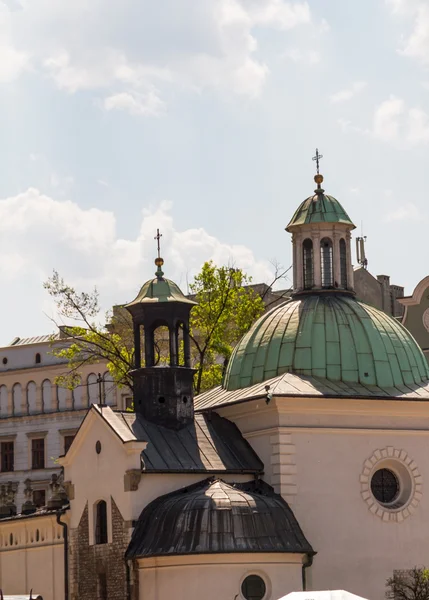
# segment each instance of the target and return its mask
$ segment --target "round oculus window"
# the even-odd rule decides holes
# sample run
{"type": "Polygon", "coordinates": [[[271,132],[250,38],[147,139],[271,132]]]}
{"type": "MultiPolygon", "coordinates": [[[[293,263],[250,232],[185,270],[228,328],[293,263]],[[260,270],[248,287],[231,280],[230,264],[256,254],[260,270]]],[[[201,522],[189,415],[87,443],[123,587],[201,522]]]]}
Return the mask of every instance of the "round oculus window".
{"type": "Polygon", "coordinates": [[[371,479],[371,491],[377,501],[383,504],[391,504],[398,498],[400,491],[400,487],[398,478],[392,470],[385,468],[381,468],[374,473],[371,479]]]}
{"type": "Polygon", "coordinates": [[[266,586],[264,580],[258,575],[253,574],[246,577],[243,581],[241,587],[241,592],[243,596],[246,600],[262,600],[266,593],[266,586]]]}

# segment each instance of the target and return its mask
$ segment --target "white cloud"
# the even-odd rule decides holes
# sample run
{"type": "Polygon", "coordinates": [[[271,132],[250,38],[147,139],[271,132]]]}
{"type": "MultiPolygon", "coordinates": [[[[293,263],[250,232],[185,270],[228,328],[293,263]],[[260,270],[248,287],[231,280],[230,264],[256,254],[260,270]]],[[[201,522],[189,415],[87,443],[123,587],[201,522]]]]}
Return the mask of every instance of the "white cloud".
{"type": "Polygon", "coordinates": [[[411,32],[408,36],[404,35],[402,36],[400,48],[398,49],[399,53],[409,57],[414,58],[424,64],[429,64],[429,8],[427,1],[417,0],[387,0],[387,4],[391,7],[392,12],[402,19],[402,23],[412,22],[412,28],[411,32]]]}
{"type": "Polygon", "coordinates": [[[396,140],[399,136],[399,132],[400,122],[399,118],[404,112],[404,100],[391,96],[389,99],[381,103],[379,107],[375,111],[373,121],[373,135],[377,138],[387,141],[396,140]]]}
{"type": "MultiPolygon", "coordinates": [[[[147,110],[148,101],[141,97],[160,84],[186,86],[197,91],[208,87],[225,92],[253,96],[259,95],[269,72],[267,65],[256,55],[257,43],[254,33],[255,28],[288,30],[301,25],[311,25],[311,11],[306,1],[270,0],[181,0],[166,0],[162,3],[148,5],[137,0],[77,0],[52,4],[51,0],[22,0],[22,10],[0,14],[0,38],[7,36],[17,49],[16,63],[30,55],[34,68],[47,73],[60,89],[73,93],[82,90],[105,90],[107,105],[117,104],[137,115],[159,113],[151,108],[147,110]]],[[[18,65],[14,72],[19,73],[18,65]]]]}
{"type": "Polygon", "coordinates": [[[125,111],[132,115],[139,116],[158,116],[164,112],[165,104],[158,95],[156,90],[152,89],[145,93],[134,93],[122,92],[105,98],[104,103],[104,107],[107,111],[116,110],[120,110],[125,111]]]}
{"type": "Polygon", "coordinates": [[[290,29],[304,23],[309,23],[311,19],[311,15],[309,6],[307,2],[298,2],[292,3],[281,0],[246,0],[245,2],[241,2],[242,6],[246,8],[251,19],[255,25],[263,25],[285,30],[290,29]]]}
{"type": "Polygon", "coordinates": [[[421,109],[417,108],[411,108],[408,113],[408,132],[407,136],[409,141],[413,144],[429,142],[429,118],[426,112],[421,109]]]}
{"type": "Polygon", "coordinates": [[[163,252],[166,276],[176,280],[186,290],[186,279],[194,274],[205,260],[213,259],[217,264],[234,263],[252,275],[256,281],[269,281],[272,276],[272,269],[268,261],[257,260],[250,249],[244,246],[224,243],[201,228],[180,231],[175,228],[171,214],[171,203],[163,202],[157,207],[143,211],[138,235],[133,239],[124,239],[117,236],[115,216],[112,212],[93,208],[83,209],[73,202],[56,200],[33,188],[16,196],[0,200],[0,275],[3,283],[14,278],[25,281],[29,289],[37,287],[55,268],[72,284],[80,288],[89,288],[97,285],[106,304],[130,300],[143,281],[151,277],[155,269],[153,262],[155,251],[153,236],[159,226],[163,234],[163,252]]]}
{"type": "Polygon", "coordinates": [[[402,206],[398,207],[394,210],[386,215],[386,219],[388,222],[397,221],[418,221],[425,220],[426,218],[415,204],[411,203],[407,203],[402,206]]]}
{"type": "Polygon", "coordinates": [[[364,135],[386,142],[395,142],[411,146],[429,142],[429,116],[425,111],[420,108],[414,107],[408,108],[403,99],[391,95],[390,98],[381,103],[375,108],[371,127],[367,128],[358,127],[348,120],[342,118],[338,119],[338,123],[343,133],[347,134],[352,133],[364,135]]]}
{"type": "Polygon", "coordinates": [[[7,45],[0,45],[0,84],[9,82],[17,78],[29,65],[29,60],[28,55],[24,52],[17,51],[14,47],[7,45]]]}
{"type": "Polygon", "coordinates": [[[366,82],[361,81],[357,81],[352,83],[349,87],[342,90],[330,96],[330,101],[333,103],[338,103],[343,102],[349,100],[363,90],[367,86],[366,82]]]}
{"type": "Polygon", "coordinates": [[[311,50],[301,50],[297,48],[293,48],[283,53],[283,57],[292,60],[293,62],[305,64],[310,65],[314,65],[319,64],[321,59],[320,55],[317,51],[311,50]]]}

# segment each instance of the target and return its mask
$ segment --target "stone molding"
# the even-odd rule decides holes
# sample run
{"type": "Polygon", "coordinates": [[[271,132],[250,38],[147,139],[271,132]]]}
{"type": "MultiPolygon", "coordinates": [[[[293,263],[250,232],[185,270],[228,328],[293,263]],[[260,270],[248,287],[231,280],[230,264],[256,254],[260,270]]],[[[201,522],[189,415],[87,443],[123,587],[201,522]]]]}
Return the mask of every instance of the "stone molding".
{"type": "Polygon", "coordinates": [[[137,491],[141,478],[141,473],[140,469],[132,469],[125,472],[124,478],[124,492],[133,491],[137,491]]]}
{"type": "Polygon", "coordinates": [[[363,499],[367,504],[371,513],[380,518],[385,522],[395,522],[400,523],[415,512],[422,496],[422,490],[423,478],[415,462],[408,454],[405,450],[393,448],[391,445],[381,449],[377,449],[369,458],[365,460],[360,478],[361,495],[363,499]],[[395,468],[395,464],[405,469],[410,479],[410,485],[409,496],[405,502],[396,508],[390,508],[379,503],[374,497],[370,488],[371,477],[378,468],[395,468]]]}

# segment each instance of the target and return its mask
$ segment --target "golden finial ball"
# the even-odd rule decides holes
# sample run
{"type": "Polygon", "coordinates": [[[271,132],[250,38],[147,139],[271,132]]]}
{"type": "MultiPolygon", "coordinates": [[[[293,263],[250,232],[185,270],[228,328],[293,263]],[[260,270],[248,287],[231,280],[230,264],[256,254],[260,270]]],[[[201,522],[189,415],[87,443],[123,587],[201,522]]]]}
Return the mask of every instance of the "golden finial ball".
{"type": "Polygon", "coordinates": [[[320,185],[323,181],[324,180],[323,175],[319,174],[317,174],[314,176],[314,180],[316,184],[320,185]]]}
{"type": "Polygon", "coordinates": [[[161,267],[164,263],[164,259],[160,257],[157,257],[154,262],[157,267],[161,267]]]}

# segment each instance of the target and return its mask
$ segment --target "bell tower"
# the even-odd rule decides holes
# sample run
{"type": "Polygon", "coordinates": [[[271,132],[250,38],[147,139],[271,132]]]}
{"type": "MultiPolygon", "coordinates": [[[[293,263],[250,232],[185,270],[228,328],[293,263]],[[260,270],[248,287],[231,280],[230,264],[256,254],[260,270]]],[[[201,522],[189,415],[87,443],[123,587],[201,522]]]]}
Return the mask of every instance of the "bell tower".
{"type": "Polygon", "coordinates": [[[135,299],[125,307],[132,315],[133,324],[135,355],[135,367],[132,373],[134,388],[134,401],[135,411],[141,413],[147,420],[170,428],[179,429],[193,421],[194,414],[193,399],[193,379],[195,372],[191,367],[189,326],[190,312],[196,303],[186,298],[174,282],[165,278],[162,269],[164,262],[160,255],[160,234],[158,229],[156,238],[158,242],[158,255],[155,261],[157,267],[155,278],[146,282],[135,299]],[[144,362],[142,358],[142,339],[144,351],[144,362]]]}
{"type": "Polygon", "coordinates": [[[351,231],[356,228],[341,205],[334,197],[327,195],[321,185],[324,179],[319,170],[321,156],[316,148],[316,154],[312,159],[316,161],[317,171],[314,180],[317,185],[313,195],[302,202],[286,228],[288,232],[292,233],[294,294],[329,292],[335,291],[347,294],[354,294],[353,281],[353,272],[351,256],[351,231]]]}

